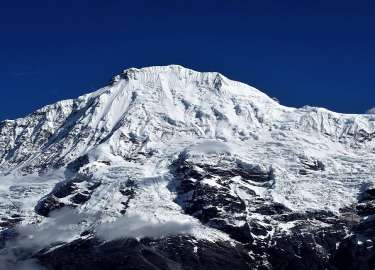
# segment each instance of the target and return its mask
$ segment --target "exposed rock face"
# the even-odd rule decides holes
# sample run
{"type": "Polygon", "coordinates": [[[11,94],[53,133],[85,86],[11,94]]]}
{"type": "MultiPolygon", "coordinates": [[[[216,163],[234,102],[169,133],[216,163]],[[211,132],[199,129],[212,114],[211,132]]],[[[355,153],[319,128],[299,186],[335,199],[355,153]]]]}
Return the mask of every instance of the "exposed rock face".
{"type": "Polygon", "coordinates": [[[45,254],[37,255],[39,259],[47,269],[64,269],[71,270],[80,269],[84,270],[119,269],[135,269],[150,270],[161,269],[165,270],[184,269],[225,269],[229,270],[234,269],[251,269],[252,261],[249,257],[245,248],[240,245],[231,245],[225,242],[211,242],[203,240],[197,240],[189,237],[181,236],[176,236],[157,240],[149,239],[143,239],[139,241],[134,239],[120,240],[108,243],[102,243],[92,239],[84,241],[82,240],[77,240],[55,251],[45,254]],[[79,256],[76,255],[78,250],[79,256]]]}
{"type": "Polygon", "coordinates": [[[374,237],[375,191],[375,115],[343,115],[319,108],[305,107],[298,109],[285,107],[256,89],[229,79],[218,73],[200,73],[177,66],[125,70],[108,85],[93,93],[47,106],[24,118],[0,122],[0,267],[15,268],[31,262],[47,269],[296,269],[375,269],[374,237]]]}
{"type": "MultiPolygon", "coordinates": [[[[172,167],[173,173],[177,182],[177,189],[178,195],[176,200],[182,207],[186,213],[197,218],[204,224],[223,231],[227,233],[234,239],[243,243],[250,243],[253,241],[250,229],[251,225],[247,223],[247,212],[249,207],[253,208],[254,213],[265,212],[281,212],[284,210],[282,205],[269,205],[252,190],[249,186],[251,184],[264,187],[272,185],[272,170],[266,171],[262,170],[259,166],[253,166],[249,164],[245,164],[239,160],[231,160],[219,159],[212,164],[186,159],[182,154],[179,159],[172,167]]],[[[267,235],[267,228],[262,232],[257,232],[267,235]]]]}

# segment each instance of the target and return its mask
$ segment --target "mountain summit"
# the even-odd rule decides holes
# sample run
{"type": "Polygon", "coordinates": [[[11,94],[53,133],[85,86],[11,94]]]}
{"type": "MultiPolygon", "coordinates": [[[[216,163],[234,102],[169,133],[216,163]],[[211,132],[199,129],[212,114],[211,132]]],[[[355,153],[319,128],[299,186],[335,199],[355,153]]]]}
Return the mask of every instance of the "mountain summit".
{"type": "Polygon", "coordinates": [[[0,217],[1,243],[0,266],[11,268],[28,266],[46,269],[225,269],[374,269],[375,254],[372,244],[375,239],[373,216],[375,212],[375,115],[348,115],[308,106],[298,109],[283,106],[257,89],[214,72],[201,73],[176,65],[126,70],[114,77],[110,84],[92,93],[46,106],[23,118],[0,122],[0,217]]]}

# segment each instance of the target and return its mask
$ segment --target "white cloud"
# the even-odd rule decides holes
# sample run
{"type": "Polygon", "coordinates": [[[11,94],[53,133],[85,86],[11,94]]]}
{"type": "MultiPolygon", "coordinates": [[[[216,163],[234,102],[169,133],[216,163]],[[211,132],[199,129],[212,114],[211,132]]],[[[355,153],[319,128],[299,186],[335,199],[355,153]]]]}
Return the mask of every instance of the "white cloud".
{"type": "Polygon", "coordinates": [[[70,238],[71,238],[80,233],[79,229],[75,225],[79,223],[84,217],[74,210],[69,208],[63,208],[63,209],[52,212],[50,218],[46,219],[44,223],[38,224],[34,224],[22,225],[17,227],[17,231],[19,235],[16,240],[12,244],[15,246],[24,248],[29,249],[36,249],[41,248],[53,243],[61,241],[65,241],[70,238]]]}
{"type": "Polygon", "coordinates": [[[206,141],[193,146],[194,147],[191,147],[190,151],[194,153],[214,154],[221,153],[230,153],[231,151],[230,147],[226,144],[221,142],[213,141],[206,141]]]}
{"type": "Polygon", "coordinates": [[[31,253],[50,244],[61,241],[65,241],[79,235],[80,230],[76,225],[86,217],[80,214],[73,209],[66,208],[52,212],[50,218],[46,219],[43,223],[37,224],[20,225],[16,227],[17,234],[16,238],[7,242],[5,248],[0,251],[0,269],[29,270],[40,270],[45,269],[37,263],[37,260],[21,258],[20,259],[19,254],[23,254],[20,250],[31,253]]]}
{"type": "Polygon", "coordinates": [[[365,113],[370,114],[375,114],[375,107],[370,109],[365,113]]]}
{"type": "MultiPolygon", "coordinates": [[[[19,254],[23,254],[32,253],[51,244],[61,242],[70,241],[78,237],[82,231],[86,229],[91,224],[89,216],[77,212],[76,210],[68,208],[63,209],[52,212],[49,218],[45,219],[42,223],[36,224],[21,225],[17,226],[17,237],[7,242],[5,248],[0,251],[0,269],[31,270],[40,270],[44,269],[35,260],[19,257],[19,254]],[[18,253],[21,249],[27,253],[18,253]]],[[[134,216],[123,216],[111,223],[104,223],[97,226],[95,230],[97,237],[103,240],[108,241],[124,238],[143,238],[145,237],[158,238],[169,235],[174,235],[182,233],[188,233],[192,231],[192,224],[185,222],[170,221],[157,223],[146,220],[136,215],[134,216]]]]}
{"type": "Polygon", "coordinates": [[[117,239],[130,237],[135,238],[141,238],[145,237],[158,238],[169,235],[174,235],[182,233],[189,233],[192,229],[192,225],[189,223],[183,223],[174,221],[162,222],[161,223],[151,222],[142,218],[139,216],[124,216],[111,223],[104,223],[100,225],[96,228],[96,235],[100,238],[104,240],[109,241],[117,239]]]}

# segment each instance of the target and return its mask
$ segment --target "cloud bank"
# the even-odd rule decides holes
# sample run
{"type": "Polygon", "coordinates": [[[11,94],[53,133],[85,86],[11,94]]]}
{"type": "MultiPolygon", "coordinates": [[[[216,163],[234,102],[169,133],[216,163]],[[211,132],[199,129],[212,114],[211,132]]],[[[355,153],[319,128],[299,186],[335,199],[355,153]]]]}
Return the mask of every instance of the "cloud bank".
{"type": "MultiPolygon", "coordinates": [[[[91,222],[87,222],[91,218],[70,208],[63,208],[63,209],[52,212],[49,218],[45,219],[42,223],[38,224],[21,225],[16,227],[16,232],[17,236],[13,239],[7,242],[5,248],[0,251],[0,269],[25,270],[44,270],[44,268],[38,264],[37,260],[30,259],[31,254],[54,243],[68,242],[80,236],[81,231],[87,228],[91,222]],[[19,254],[23,255],[20,258],[19,254]]],[[[192,231],[192,224],[185,222],[170,221],[164,222],[152,222],[137,215],[131,216],[123,216],[111,223],[104,223],[97,226],[95,230],[96,235],[100,240],[109,241],[125,238],[142,238],[146,237],[159,238],[170,235],[184,234],[192,231]]]]}
{"type": "Polygon", "coordinates": [[[65,241],[71,238],[80,233],[80,230],[75,226],[78,224],[85,218],[73,209],[64,208],[63,209],[52,212],[50,218],[46,219],[46,221],[40,224],[33,224],[18,226],[16,231],[20,234],[12,244],[16,246],[28,249],[36,249],[45,247],[51,244],[56,242],[65,241]]]}
{"type": "Polygon", "coordinates": [[[142,218],[142,217],[134,215],[135,216],[126,216],[119,218],[115,221],[111,223],[104,223],[100,225],[96,228],[96,234],[100,239],[108,241],[124,238],[145,238],[143,237],[159,238],[170,235],[175,235],[183,233],[189,233],[192,229],[192,225],[189,223],[183,223],[174,221],[162,222],[161,223],[151,222],[142,218]]]}
{"type": "Polygon", "coordinates": [[[7,242],[5,248],[0,251],[0,269],[25,270],[43,270],[44,268],[38,264],[37,260],[27,258],[28,254],[30,254],[53,243],[67,241],[81,232],[76,226],[81,222],[84,216],[72,209],[66,208],[52,212],[50,218],[46,219],[43,223],[39,224],[20,225],[16,227],[16,238],[13,239],[7,242]]]}

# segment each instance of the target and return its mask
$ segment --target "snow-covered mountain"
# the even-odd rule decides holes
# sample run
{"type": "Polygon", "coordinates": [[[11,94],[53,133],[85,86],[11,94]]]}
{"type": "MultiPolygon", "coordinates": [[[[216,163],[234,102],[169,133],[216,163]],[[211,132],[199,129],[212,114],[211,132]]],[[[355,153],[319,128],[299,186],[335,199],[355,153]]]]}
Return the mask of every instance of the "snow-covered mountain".
{"type": "Polygon", "coordinates": [[[72,100],[65,100],[42,108],[24,118],[0,122],[0,217],[1,239],[0,266],[57,269],[239,269],[375,269],[374,240],[375,184],[375,115],[348,115],[308,106],[298,109],[283,106],[257,89],[229,79],[218,73],[201,73],[176,65],[126,70],[114,78],[110,84],[94,92],[72,100]]]}

